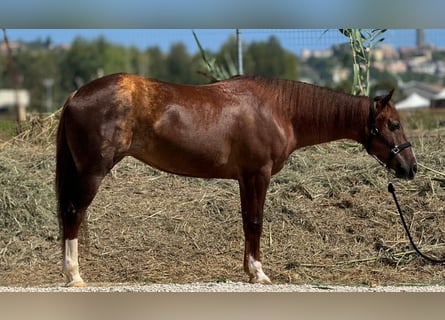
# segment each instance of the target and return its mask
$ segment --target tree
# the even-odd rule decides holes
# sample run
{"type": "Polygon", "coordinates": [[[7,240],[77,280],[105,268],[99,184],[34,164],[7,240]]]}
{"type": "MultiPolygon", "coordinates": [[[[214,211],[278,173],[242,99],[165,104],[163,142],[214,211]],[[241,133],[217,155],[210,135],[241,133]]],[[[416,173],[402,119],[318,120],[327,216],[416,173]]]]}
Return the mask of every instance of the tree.
{"type": "Polygon", "coordinates": [[[48,111],[46,103],[49,98],[52,102],[51,109],[58,105],[54,103],[56,96],[60,97],[60,89],[59,84],[63,76],[59,73],[58,58],[56,52],[45,50],[30,50],[26,49],[17,54],[16,60],[17,66],[17,71],[21,82],[20,86],[29,90],[32,105],[31,108],[38,111],[48,111]],[[45,81],[52,81],[50,93],[45,86],[45,81]],[[46,96],[51,93],[51,97],[46,96]]]}
{"type": "MultiPolygon", "coordinates": [[[[254,42],[248,45],[244,51],[243,58],[244,69],[246,74],[255,75],[260,75],[270,77],[284,78],[297,80],[298,76],[298,60],[296,56],[283,48],[276,37],[272,36],[265,42],[254,42]]],[[[236,60],[238,48],[236,38],[232,35],[222,46],[218,53],[213,55],[203,49],[195,34],[195,39],[200,49],[201,54],[205,67],[209,71],[203,72],[210,76],[215,80],[220,80],[228,78],[232,75],[236,74],[236,60]]]]}
{"type": "Polygon", "coordinates": [[[263,75],[263,76],[283,78],[294,79],[298,79],[298,60],[296,56],[282,48],[282,47],[278,39],[274,36],[270,36],[267,42],[252,42],[248,47],[245,54],[244,65],[247,74],[263,75]]]}
{"type": "Polygon", "coordinates": [[[147,68],[146,72],[148,77],[154,78],[162,80],[167,80],[168,74],[165,61],[166,57],[158,46],[149,47],[145,52],[147,58],[147,68]]]}
{"type": "Polygon", "coordinates": [[[64,76],[61,84],[63,89],[69,91],[73,91],[85,83],[97,77],[99,70],[103,69],[103,59],[106,45],[107,45],[105,40],[102,36],[95,41],[90,42],[78,36],[74,41],[70,49],[65,54],[61,62],[60,68],[64,76]]]}
{"type": "MultiPolygon", "coordinates": [[[[336,59],[331,57],[327,58],[323,57],[315,57],[311,56],[313,57],[308,58],[306,62],[306,63],[311,69],[313,71],[315,70],[318,75],[319,79],[319,81],[326,84],[332,82],[332,71],[335,66],[338,66],[338,63],[336,59]]],[[[311,75],[310,79],[314,80],[314,76],[312,75],[311,75]]]]}
{"type": "MultiPolygon", "coordinates": [[[[131,51],[127,48],[123,46],[113,45],[105,43],[103,47],[99,49],[99,55],[102,56],[100,65],[96,71],[96,75],[100,75],[100,71],[105,75],[120,72],[135,72],[130,63],[130,57],[131,51]]],[[[91,70],[94,77],[94,66],[91,70]]]]}
{"type": "Polygon", "coordinates": [[[185,45],[182,43],[176,43],[171,46],[170,51],[165,61],[166,65],[167,73],[169,76],[169,81],[180,83],[192,83],[192,79],[190,67],[191,63],[191,59],[187,52],[185,45]]]}
{"type": "MultiPolygon", "coordinates": [[[[296,56],[283,48],[276,37],[272,36],[265,42],[254,42],[244,47],[243,61],[244,69],[246,74],[281,78],[294,79],[298,79],[298,60],[296,56]]],[[[206,56],[204,59],[209,69],[214,69],[217,75],[223,75],[226,79],[228,74],[235,74],[236,65],[235,63],[237,55],[237,44],[235,36],[231,36],[221,47],[220,51],[213,55],[205,51],[206,56]]],[[[216,79],[220,78],[217,76],[216,79]]]]}
{"type": "Polygon", "coordinates": [[[142,76],[147,76],[148,68],[148,56],[142,52],[136,47],[133,46],[128,49],[128,56],[127,60],[128,60],[127,64],[128,64],[127,68],[128,72],[135,73],[136,73],[142,76]]]}

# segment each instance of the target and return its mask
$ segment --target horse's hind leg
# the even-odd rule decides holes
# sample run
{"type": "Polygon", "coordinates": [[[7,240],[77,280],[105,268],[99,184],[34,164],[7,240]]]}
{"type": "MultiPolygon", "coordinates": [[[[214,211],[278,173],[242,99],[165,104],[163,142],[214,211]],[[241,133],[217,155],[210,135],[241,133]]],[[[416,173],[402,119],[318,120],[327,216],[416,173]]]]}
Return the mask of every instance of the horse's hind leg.
{"type": "Polygon", "coordinates": [[[67,286],[86,286],[79,273],[78,250],[78,240],[80,227],[85,217],[88,206],[90,205],[96,194],[103,178],[104,174],[100,173],[86,173],[78,176],[77,181],[72,181],[73,186],[71,194],[66,196],[65,200],[61,204],[61,216],[60,214],[64,249],[63,270],[67,280],[67,286]]]}

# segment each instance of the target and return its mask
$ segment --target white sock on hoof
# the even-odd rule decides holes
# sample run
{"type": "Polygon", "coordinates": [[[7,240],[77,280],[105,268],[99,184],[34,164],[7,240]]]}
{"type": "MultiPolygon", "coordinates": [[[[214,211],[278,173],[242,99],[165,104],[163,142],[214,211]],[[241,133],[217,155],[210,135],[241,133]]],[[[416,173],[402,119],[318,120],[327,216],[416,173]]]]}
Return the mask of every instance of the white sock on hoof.
{"type": "Polygon", "coordinates": [[[272,283],[271,282],[268,276],[264,273],[261,262],[256,260],[251,256],[249,256],[249,264],[248,262],[249,271],[252,277],[251,281],[254,283],[268,284],[272,283]]]}
{"type": "Polygon", "coordinates": [[[78,256],[78,239],[74,239],[70,240],[66,239],[65,242],[65,250],[63,272],[67,278],[67,282],[66,286],[72,286],[76,287],[79,286],[85,286],[85,284],[79,273],[78,256]]]}

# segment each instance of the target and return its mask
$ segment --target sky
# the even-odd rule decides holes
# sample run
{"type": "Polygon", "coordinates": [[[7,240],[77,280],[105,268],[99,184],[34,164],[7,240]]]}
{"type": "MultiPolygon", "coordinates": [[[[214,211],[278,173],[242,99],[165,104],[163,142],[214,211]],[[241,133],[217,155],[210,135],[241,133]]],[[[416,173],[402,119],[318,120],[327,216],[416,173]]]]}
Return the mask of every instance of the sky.
{"type": "MultiPolygon", "coordinates": [[[[227,0],[223,1],[201,0],[127,0],[123,1],[107,0],[78,0],[74,1],[46,0],[17,0],[4,2],[0,11],[0,26],[7,29],[10,40],[20,40],[31,41],[39,38],[44,39],[49,36],[56,44],[69,43],[77,36],[82,36],[90,40],[102,34],[111,42],[137,46],[141,49],[156,45],[166,52],[173,42],[184,42],[191,53],[198,50],[190,29],[195,29],[201,42],[206,49],[217,51],[230,35],[235,33],[235,28],[241,28],[243,42],[267,40],[271,32],[262,28],[292,28],[303,29],[320,28],[317,35],[312,34],[310,39],[293,37],[289,32],[278,32],[277,36],[284,47],[299,55],[302,48],[325,49],[336,43],[345,41],[343,36],[322,36],[324,30],[329,29],[334,31],[340,28],[391,28],[386,35],[386,43],[392,43],[397,47],[415,45],[414,28],[434,29],[439,28],[445,29],[445,20],[443,16],[445,5],[444,0],[335,0],[275,0],[271,1],[259,0],[227,0]]],[[[435,46],[445,47],[445,35],[437,30],[430,30],[431,34],[439,32],[439,36],[426,37],[435,46]]]]}
{"type": "Polygon", "coordinates": [[[160,28],[230,28],[234,27],[243,28],[293,28],[384,27],[398,28],[421,27],[435,28],[444,26],[443,14],[445,5],[444,0],[334,0],[272,0],[227,0],[223,1],[201,0],[127,0],[123,1],[113,0],[81,0],[71,1],[49,0],[16,0],[12,1],[3,1],[0,13],[0,23],[2,27],[17,28],[160,28]]]}
{"type": "MultiPolygon", "coordinates": [[[[178,42],[184,43],[190,53],[196,53],[198,49],[192,33],[192,29],[6,29],[8,37],[11,41],[17,40],[28,41],[50,38],[54,44],[65,44],[70,43],[78,36],[92,40],[102,35],[110,42],[127,46],[135,46],[142,50],[152,46],[158,46],[164,51],[168,51],[171,45],[178,42]]],[[[240,29],[242,42],[247,43],[254,41],[265,41],[273,34],[279,39],[283,47],[299,55],[303,48],[316,49],[326,49],[337,43],[347,42],[347,38],[343,36],[335,29],[240,29]]],[[[235,29],[194,29],[195,32],[204,48],[213,51],[218,51],[223,43],[231,36],[236,34],[235,29]]],[[[395,47],[415,45],[415,29],[389,29],[385,34],[385,43],[392,43],[395,47]]],[[[437,47],[445,47],[445,29],[426,30],[426,41],[437,47]]]]}

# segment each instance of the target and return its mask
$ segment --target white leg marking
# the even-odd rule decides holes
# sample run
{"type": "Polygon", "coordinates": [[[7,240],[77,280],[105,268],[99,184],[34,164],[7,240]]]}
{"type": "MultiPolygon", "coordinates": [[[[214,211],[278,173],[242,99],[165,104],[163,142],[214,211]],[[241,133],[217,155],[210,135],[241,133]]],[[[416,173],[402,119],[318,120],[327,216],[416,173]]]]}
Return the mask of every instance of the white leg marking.
{"type": "Polygon", "coordinates": [[[256,260],[251,256],[249,256],[249,261],[248,265],[250,273],[252,277],[251,282],[255,283],[266,284],[271,284],[271,282],[268,276],[263,271],[261,262],[256,260]]]}
{"type": "Polygon", "coordinates": [[[85,286],[85,284],[79,273],[78,254],[78,239],[71,240],[65,240],[65,252],[64,259],[63,272],[67,279],[67,286],[85,286]]]}

